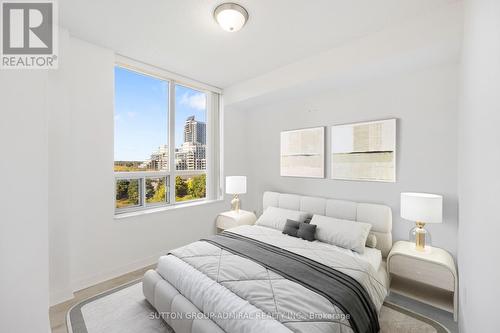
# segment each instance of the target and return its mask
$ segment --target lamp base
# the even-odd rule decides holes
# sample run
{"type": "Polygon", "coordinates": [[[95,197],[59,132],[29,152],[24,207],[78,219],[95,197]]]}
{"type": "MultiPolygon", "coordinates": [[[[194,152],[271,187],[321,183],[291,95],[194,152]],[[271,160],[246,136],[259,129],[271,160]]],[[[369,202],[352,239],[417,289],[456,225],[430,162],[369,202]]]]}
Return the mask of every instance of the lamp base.
{"type": "Polygon", "coordinates": [[[430,252],[431,248],[431,237],[430,233],[424,227],[426,223],[417,221],[415,227],[410,230],[409,238],[411,242],[415,243],[415,250],[419,252],[430,252]]]}
{"type": "Polygon", "coordinates": [[[240,205],[240,200],[238,194],[234,194],[233,199],[231,201],[231,210],[236,211],[234,212],[239,213],[240,205]]]}

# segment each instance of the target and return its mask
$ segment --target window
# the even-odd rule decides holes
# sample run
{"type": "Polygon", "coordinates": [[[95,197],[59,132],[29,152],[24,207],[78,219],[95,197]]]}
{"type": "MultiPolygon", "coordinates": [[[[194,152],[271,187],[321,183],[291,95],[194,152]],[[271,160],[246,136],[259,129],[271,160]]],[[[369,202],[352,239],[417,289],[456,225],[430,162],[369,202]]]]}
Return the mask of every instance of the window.
{"type": "Polygon", "coordinates": [[[207,98],[205,93],[180,85],[175,85],[175,110],[176,114],[175,137],[175,165],[176,169],[175,192],[176,202],[202,199],[206,197],[206,148],[207,144],[206,105],[207,98]]]}
{"type": "Polygon", "coordinates": [[[140,206],[140,192],[139,179],[116,179],[116,208],[120,209],[140,206]]]}
{"type": "Polygon", "coordinates": [[[132,211],[203,200],[220,198],[221,193],[219,168],[219,94],[204,87],[197,87],[169,77],[169,73],[143,65],[147,68],[143,71],[137,67],[119,63],[115,67],[115,146],[114,150],[115,192],[115,210],[117,214],[132,211]]]}

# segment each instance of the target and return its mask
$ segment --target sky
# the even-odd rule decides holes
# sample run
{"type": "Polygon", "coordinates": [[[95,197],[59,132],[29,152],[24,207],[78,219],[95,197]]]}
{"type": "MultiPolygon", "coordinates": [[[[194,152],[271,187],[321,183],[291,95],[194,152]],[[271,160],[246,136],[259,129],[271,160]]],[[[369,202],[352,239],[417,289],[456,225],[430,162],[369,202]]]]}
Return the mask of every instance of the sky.
{"type": "MultiPolygon", "coordinates": [[[[115,161],[142,161],[150,157],[151,153],[160,146],[168,143],[168,81],[144,75],[116,66],[115,71],[115,157],[115,161]]],[[[196,120],[206,121],[206,97],[205,93],[176,84],[175,91],[176,104],[175,127],[175,146],[179,147],[183,142],[183,133],[184,123],[187,117],[194,115],[196,120]]]]}

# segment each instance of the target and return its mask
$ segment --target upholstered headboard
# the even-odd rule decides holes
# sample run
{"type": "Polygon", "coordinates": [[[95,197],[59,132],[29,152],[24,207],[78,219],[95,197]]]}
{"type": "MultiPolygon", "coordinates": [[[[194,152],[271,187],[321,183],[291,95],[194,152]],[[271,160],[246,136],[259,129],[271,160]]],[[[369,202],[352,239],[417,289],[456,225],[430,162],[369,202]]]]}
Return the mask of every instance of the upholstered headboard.
{"type": "Polygon", "coordinates": [[[263,197],[263,210],[270,206],[294,210],[298,210],[314,214],[355,221],[368,223],[372,224],[371,233],[377,236],[377,248],[381,250],[383,257],[387,256],[392,246],[392,211],[390,207],[384,205],[367,203],[362,203],[318,197],[304,196],[293,194],[289,194],[274,192],[264,192],[263,197]]]}

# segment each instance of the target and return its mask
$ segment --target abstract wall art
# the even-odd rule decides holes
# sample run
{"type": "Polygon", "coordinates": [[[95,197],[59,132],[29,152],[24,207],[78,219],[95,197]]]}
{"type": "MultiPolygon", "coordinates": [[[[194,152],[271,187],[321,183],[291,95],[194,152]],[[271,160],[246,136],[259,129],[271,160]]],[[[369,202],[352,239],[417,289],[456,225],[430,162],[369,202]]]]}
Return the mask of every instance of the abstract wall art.
{"type": "Polygon", "coordinates": [[[325,127],[312,128],[293,130],[281,132],[281,157],[280,171],[281,176],[298,177],[325,178],[325,127]]]}
{"type": "Polygon", "coordinates": [[[396,119],[384,120],[350,124],[336,125],[331,127],[331,179],[369,181],[396,182],[396,119]]]}

